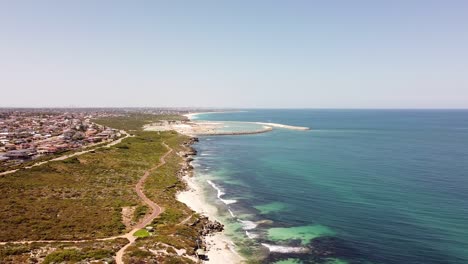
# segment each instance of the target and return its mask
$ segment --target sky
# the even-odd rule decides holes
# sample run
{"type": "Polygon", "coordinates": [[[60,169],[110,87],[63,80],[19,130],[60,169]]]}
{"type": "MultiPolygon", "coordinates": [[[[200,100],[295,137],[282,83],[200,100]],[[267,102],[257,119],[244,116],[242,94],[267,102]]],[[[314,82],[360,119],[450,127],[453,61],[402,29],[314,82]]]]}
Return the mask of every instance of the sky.
{"type": "Polygon", "coordinates": [[[468,1],[398,0],[379,1],[371,0],[290,1],[264,0],[208,1],[141,1],[76,0],[72,1],[0,0],[0,107],[206,107],[229,108],[468,108],[468,1]]]}

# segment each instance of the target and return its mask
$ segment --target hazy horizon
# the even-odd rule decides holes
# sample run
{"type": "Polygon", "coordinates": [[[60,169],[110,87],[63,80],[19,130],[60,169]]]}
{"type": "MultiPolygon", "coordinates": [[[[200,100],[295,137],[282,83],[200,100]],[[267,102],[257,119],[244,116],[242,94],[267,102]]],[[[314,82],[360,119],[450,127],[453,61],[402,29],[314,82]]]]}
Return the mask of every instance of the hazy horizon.
{"type": "Polygon", "coordinates": [[[468,17],[468,2],[462,1],[395,1],[379,2],[369,1],[313,3],[306,1],[244,1],[228,2],[206,1],[189,2],[177,1],[166,2],[152,1],[78,1],[74,2],[52,1],[19,1],[0,3],[0,33],[6,41],[0,42],[0,67],[1,107],[169,107],[309,109],[468,109],[468,17]]]}
{"type": "Polygon", "coordinates": [[[223,112],[233,110],[233,111],[254,110],[396,110],[394,111],[403,110],[419,110],[423,111],[428,110],[442,110],[452,111],[461,110],[468,110],[468,107],[452,108],[363,108],[365,107],[357,108],[341,108],[337,107],[333,108],[321,107],[313,108],[315,107],[214,107],[192,106],[76,106],[70,105],[72,106],[0,106],[0,109],[68,109],[114,109],[112,108],[121,109],[134,109],[147,108],[162,109],[201,110],[214,110],[212,111],[220,110],[223,112]]]}

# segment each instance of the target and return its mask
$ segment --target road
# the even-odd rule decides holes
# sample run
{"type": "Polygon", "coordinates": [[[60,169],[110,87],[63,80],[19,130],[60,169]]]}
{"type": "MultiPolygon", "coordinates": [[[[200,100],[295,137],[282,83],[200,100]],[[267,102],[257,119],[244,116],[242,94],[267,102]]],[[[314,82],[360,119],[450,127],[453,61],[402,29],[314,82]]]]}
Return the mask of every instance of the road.
{"type": "MultiPolygon", "coordinates": [[[[39,162],[36,163],[30,166],[25,167],[22,169],[30,169],[34,167],[49,163],[49,162],[56,161],[60,161],[69,158],[82,155],[90,152],[100,148],[108,148],[115,145],[119,143],[123,140],[130,136],[127,132],[126,132],[122,130],[120,132],[124,134],[125,136],[106,145],[87,150],[85,150],[66,155],[61,156],[50,160],[39,162]]],[[[0,173],[0,177],[1,176],[13,173],[19,170],[20,169],[17,169],[13,170],[7,171],[0,173]]]]}

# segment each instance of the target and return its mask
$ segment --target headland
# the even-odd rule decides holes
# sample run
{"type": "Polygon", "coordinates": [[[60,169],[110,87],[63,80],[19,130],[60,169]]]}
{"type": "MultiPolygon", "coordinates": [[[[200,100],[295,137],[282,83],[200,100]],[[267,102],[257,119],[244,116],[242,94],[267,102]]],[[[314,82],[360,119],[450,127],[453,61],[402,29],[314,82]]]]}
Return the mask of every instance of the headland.
{"type": "MultiPolygon", "coordinates": [[[[205,136],[228,135],[240,135],[257,134],[269,132],[275,129],[283,129],[303,131],[310,130],[308,127],[295,126],[275,123],[253,122],[235,121],[213,121],[191,120],[183,120],[181,121],[170,122],[164,121],[160,121],[145,125],[143,130],[150,131],[168,131],[173,130],[185,135],[192,136],[205,136]]],[[[194,113],[183,115],[188,118],[192,118],[200,114],[207,114],[210,112],[205,112],[201,113],[194,113]]],[[[226,113],[224,112],[213,112],[216,113],[226,113]]]]}

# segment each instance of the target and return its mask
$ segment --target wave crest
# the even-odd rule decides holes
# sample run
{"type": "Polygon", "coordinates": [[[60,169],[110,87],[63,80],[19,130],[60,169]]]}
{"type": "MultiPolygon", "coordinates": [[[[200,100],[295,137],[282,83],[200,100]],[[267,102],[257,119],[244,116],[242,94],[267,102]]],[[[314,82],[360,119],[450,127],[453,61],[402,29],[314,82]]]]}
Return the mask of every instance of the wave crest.
{"type": "Polygon", "coordinates": [[[309,251],[309,249],[305,247],[296,247],[286,246],[274,245],[270,244],[262,243],[262,245],[268,248],[270,252],[281,253],[308,253],[309,251]]]}
{"type": "Polygon", "coordinates": [[[226,194],[216,185],[212,182],[213,181],[208,180],[207,181],[216,191],[217,189],[217,198],[221,200],[221,201],[227,205],[232,204],[237,202],[237,200],[231,199],[230,200],[222,199],[222,196],[226,194]]]}
{"type": "Polygon", "coordinates": [[[254,239],[259,237],[259,235],[251,232],[245,231],[246,236],[250,239],[254,239]]]}
{"type": "Polygon", "coordinates": [[[237,220],[242,224],[242,228],[245,230],[251,230],[256,228],[257,227],[257,223],[251,221],[245,220],[237,220]]]}

